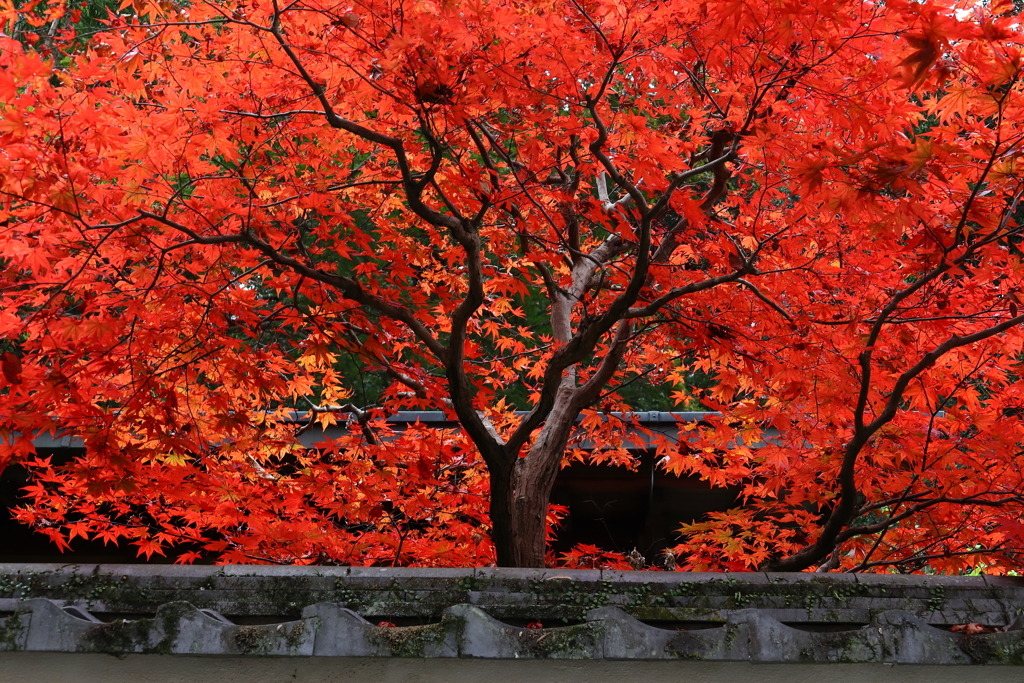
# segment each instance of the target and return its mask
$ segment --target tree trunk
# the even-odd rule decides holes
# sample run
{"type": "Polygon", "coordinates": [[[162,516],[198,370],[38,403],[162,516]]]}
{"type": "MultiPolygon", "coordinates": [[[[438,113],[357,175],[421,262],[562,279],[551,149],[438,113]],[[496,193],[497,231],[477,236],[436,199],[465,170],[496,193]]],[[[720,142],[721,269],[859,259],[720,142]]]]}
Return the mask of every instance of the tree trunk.
{"type": "Polygon", "coordinates": [[[510,567],[517,566],[515,560],[516,555],[514,548],[515,527],[512,514],[512,472],[490,469],[489,473],[490,483],[490,519],[492,527],[491,536],[497,553],[497,565],[503,567],[510,567]]]}
{"type": "Polygon", "coordinates": [[[546,519],[550,496],[561,462],[563,447],[559,448],[532,449],[527,457],[517,459],[510,472],[490,472],[492,539],[496,546],[498,566],[541,568],[545,567],[546,543],[546,519]]]}

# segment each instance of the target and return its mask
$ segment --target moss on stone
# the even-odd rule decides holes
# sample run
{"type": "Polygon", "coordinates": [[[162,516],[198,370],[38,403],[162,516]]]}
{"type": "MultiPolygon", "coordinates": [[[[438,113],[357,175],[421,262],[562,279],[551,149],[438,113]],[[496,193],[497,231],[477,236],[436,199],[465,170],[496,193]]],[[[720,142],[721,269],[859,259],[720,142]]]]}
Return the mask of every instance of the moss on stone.
{"type": "Polygon", "coordinates": [[[728,624],[724,627],[726,628],[725,641],[725,645],[727,649],[731,648],[738,635],[739,629],[735,624],[728,624]]]}
{"type": "Polygon", "coordinates": [[[263,655],[268,654],[276,650],[275,645],[280,642],[282,638],[289,653],[295,653],[301,646],[306,630],[306,622],[298,622],[293,624],[273,626],[239,626],[232,637],[236,646],[242,654],[263,655]]]}
{"type": "Polygon", "coordinates": [[[322,592],[311,586],[308,577],[268,577],[261,580],[261,584],[258,590],[254,591],[253,598],[257,601],[263,612],[297,617],[304,607],[319,600],[312,598],[315,593],[322,592]]]}
{"type": "Polygon", "coordinates": [[[1024,665],[1024,632],[1012,632],[1007,634],[989,634],[967,635],[958,638],[960,649],[976,664],[997,664],[1024,665]]]}
{"type": "Polygon", "coordinates": [[[815,641],[816,661],[842,662],[847,663],[880,661],[878,648],[878,644],[865,629],[858,629],[848,631],[815,633],[815,641]]]}
{"type": "Polygon", "coordinates": [[[181,621],[185,614],[192,610],[192,605],[185,602],[172,602],[162,606],[154,622],[159,624],[163,633],[161,640],[146,650],[147,653],[166,654],[171,654],[180,633],[181,621]]]}
{"type": "MultiPolygon", "coordinates": [[[[286,632],[285,637],[285,642],[289,652],[294,652],[299,649],[302,644],[306,631],[306,622],[302,621],[292,625],[286,632]]],[[[316,627],[314,626],[314,633],[316,627]]]]}
{"type": "Polygon", "coordinates": [[[20,611],[15,611],[8,617],[0,621],[0,651],[15,651],[19,649],[19,640],[27,626],[23,621],[22,617],[28,612],[20,611]]]}
{"type": "Polygon", "coordinates": [[[543,658],[590,658],[596,647],[600,626],[592,622],[564,627],[541,629],[524,629],[518,632],[515,644],[521,656],[543,658]]]}
{"type": "MultiPolygon", "coordinates": [[[[588,611],[608,605],[613,594],[613,584],[609,581],[601,581],[596,586],[590,582],[577,582],[570,579],[559,579],[542,581],[534,580],[529,583],[529,591],[538,598],[538,602],[545,612],[544,617],[549,619],[553,618],[566,620],[583,620],[588,611]]],[[[524,619],[537,619],[538,606],[528,604],[521,614],[510,614],[506,605],[503,616],[524,619]]],[[[644,596],[643,589],[639,589],[644,596]]]]}
{"type": "Polygon", "coordinates": [[[271,650],[272,642],[270,635],[265,629],[253,626],[240,626],[235,632],[233,638],[234,643],[241,653],[248,654],[261,655],[266,654],[271,650]]]}
{"type": "Polygon", "coordinates": [[[465,626],[464,619],[445,614],[439,623],[416,626],[398,627],[375,626],[367,629],[367,640],[376,647],[386,649],[391,656],[420,658],[427,656],[428,647],[442,645],[450,636],[455,644],[460,638],[465,626]]]}
{"type": "Polygon", "coordinates": [[[69,574],[61,571],[45,572],[30,571],[0,577],[0,597],[23,599],[39,597],[85,603],[88,607],[99,601],[116,608],[127,608],[131,610],[152,612],[166,598],[149,587],[136,585],[126,576],[100,574],[97,566],[91,573],[79,573],[75,569],[69,574]]]}
{"type": "Polygon", "coordinates": [[[122,619],[108,624],[97,624],[91,627],[84,635],[81,641],[80,651],[110,654],[122,658],[128,654],[135,652],[143,652],[149,649],[149,640],[153,619],[127,620],[122,619]]]}

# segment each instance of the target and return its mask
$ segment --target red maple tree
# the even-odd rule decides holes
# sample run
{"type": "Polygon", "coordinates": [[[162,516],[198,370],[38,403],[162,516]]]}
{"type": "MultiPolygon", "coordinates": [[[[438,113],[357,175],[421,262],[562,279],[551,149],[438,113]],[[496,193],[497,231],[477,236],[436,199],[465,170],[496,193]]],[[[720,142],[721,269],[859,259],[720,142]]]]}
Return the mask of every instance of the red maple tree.
{"type": "Polygon", "coordinates": [[[639,377],[718,411],[707,426],[655,445],[664,467],[742,489],[744,506],[683,527],[676,555],[683,568],[1011,569],[1024,542],[1019,385],[1022,168],[1021,33],[1012,3],[835,1],[806,6],[757,0],[384,2],[126,0],[94,36],[77,35],[62,16],[62,3],[0,6],[0,235],[0,337],[3,341],[0,468],[18,462],[34,475],[20,518],[63,543],[77,536],[131,540],[146,556],[183,543],[182,562],[211,552],[224,561],[543,565],[553,479],[567,458],[630,464],[627,422],[606,415],[632,409],[621,390],[639,377]],[[72,430],[86,441],[86,455],[65,464],[34,456],[31,438],[44,431],[72,430]],[[384,418],[399,409],[444,409],[459,428],[390,433],[384,418]],[[389,381],[375,405],[357,405],[338,361],[344,355],[389,381]],[[323,426],[348,421],[348,435],[313,451],[299,447],[291,418],[298,409],[323,426]],[[707,390],[686,383],[695,371],[711,379],[707,390]]]}

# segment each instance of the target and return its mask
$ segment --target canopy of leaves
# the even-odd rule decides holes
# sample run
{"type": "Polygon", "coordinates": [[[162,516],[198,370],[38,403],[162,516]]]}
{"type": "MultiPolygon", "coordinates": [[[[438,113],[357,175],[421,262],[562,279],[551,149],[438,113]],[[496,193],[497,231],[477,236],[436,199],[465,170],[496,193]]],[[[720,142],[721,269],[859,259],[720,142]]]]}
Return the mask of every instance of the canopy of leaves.
{"type": "Polygon", "coordinates": [[[77,536],[132,541],[146,556],[181,546],[180,560],[421,564],[493,563],[486,465],[505,467],[483,444],[490,438],[517,458],[547,442],[545,418],[564,397],[572,406],[563,457],[631,464],[622,424],[603,413],[635,408],[637,383],[655,387],[682,408],[701,405],[720,411],[711,424],[655,445],[664,468],[742,489],[745,505],[680,529],[679,566],[700,569],[844,567],[1008,571],[1024,551],[1019,306],[1024,304],[1019,202],[1024,191],[1021,27],[1011,3],[836,0],[807,4],[744,0],[504,0],[383,2],[126,0],[81,40],[58,3],[0,4],[0,384],[0,468],[18,462],[35,477],[19,517],[62,543],[77,536]],[[445,409],[462,423],[452,430],[391,432],[383,418],[400,409],[445,409]],[[65,464],[34,456],[32,435],[68,429],[86,439],[87,455],[65,464]],[[310,451],[296,442],[295,410],[324,425],[348,422],[348,436],[310,451]]]}

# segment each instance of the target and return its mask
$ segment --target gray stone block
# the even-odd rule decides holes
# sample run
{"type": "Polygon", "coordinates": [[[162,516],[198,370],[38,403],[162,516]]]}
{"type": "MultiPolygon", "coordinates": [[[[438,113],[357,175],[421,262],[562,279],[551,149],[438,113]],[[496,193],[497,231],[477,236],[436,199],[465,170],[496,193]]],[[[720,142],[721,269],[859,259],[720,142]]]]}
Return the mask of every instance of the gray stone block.
{"type": "Polygon", "coordinates": [[[228,577],[282,577],[294,578],[312,576],[322,576],[343,573],[349,568],[333,567],[326,567],[306,565],[302,566],[276,565],[224,565],[214,568],[218,575],[228,577]]]}
{"type": "Polygon", "coordinates": [[[669,643],[674,635],[672,631],[651,627],[637,620],[619,608],[610,606],[595,609],[587,612],[587,621],[604,624],[604,657],[610,659],[662,659],[667,657],[669,643]]]}
{"type": "Polygon", "coordinates": [[[75,568],[79,572],[90,572],[98,565],[84,564],[65,564],[43,563],[0,563],[0,575],[37,574],[53,572],[65,568],[75,568]]]}
{"type": "Polygon", "coordinates": [[[730,623],[747,625],[749,656],[752,662],[785,662],[794,663],[875,662],[882,661],[883,647],[881,637],[877,629],[870,626],[848,630],[812,632],[794,628],[783,623],[759,610],[744,610],[732,616],[730,623]]]}
{"type": "Polygon", "coordinates": [[[641,584],[660,585],[669,584],[674,585],[687,580],[687,573],[680,572],[643,571],[621,570],[601,570],[601,580],[628,585],[633,584],[641,584]]]}
{"type": "Polygon", "coordinates": [[[932,609],[926,604],[917,609],[905,609],[928,623],[945,625],[950,624],[980,623],[990,626],[1005,627],[1014,622],[1020,608],[1024,607],[1021,603],[1014,601],[979,598],[964,600],[958,599],[942,601],[941,609],[932,609]]]}
{"type": "Polygon", "coordinates": [[[411,591],[439,591],[456,590],[474,585],[474,569],[449,569],[445,568],[431,569],[403,568],[351,567],[334,578],[330,585],[359,590],[389,591],[397,587],[411,591]]]}
{"type": "Polygon", "coordinates": [[[506,624],[493,618],[477,607],[469,605],[455,605],[445,611],[446,615],[460,623],[459,654],[463,657],[518,659],[600,659],[603,655],[602,640],[603,628],[602,623],[587,623],[563,627],[529,629],[506,624]]]}
{"type": "Polygon", "coordinates": [[[313,654],[319,656],[350,656],[355,657],[376,655],[377,648],[370,645],[367,634],[373,625],[358,614],[336,603],[319,603],[305,608],[302,613],[303,618],[315,624],[316,635],[313,654]]]}
{"type": "Polygon", "coordinates": [[[871,589],[871,594],[879,596],[899,596],[905,598],[917,598],[926,600],[946,595],[953,596],[955,591],[983,591],[987,586],[983,577],[959,577],[935,575],[924,576],[916,575],[872,574],[857,574],[857,583],[871,589]]]}
{"type": "Polygon", "coordinates": [[[503,568],[490,567],[486,568],[477,568],[474,573],[474,577],[482,582],[504,584],[518,582],[540,581],[560,577],[564,577],[574,581],[588,582],[599,582],[602,578],[602,570],[547,569],[513,568],[503,568]]]}
{"type": "Polygon", "coordinates": [[[59,651],[72,652],[84,650],[89,635],[101,622],[83,610],[73,610],[71,614],[60,607],[56,602],[44,599],[30,599],[20,603],[16,609],[20,612],[27,612],[31,614],[23,649],[29,651],[59,651]]]}
{"type": "Polygon", "coordinates": [[[200,580],[212,576],[224,575],[230,566],[186,565],[104,564],[96,565],[77,565],[79,575],[94,574],[135,579],[157,580],[167,582],[176,579],[200,580]]]}
{"type": "Polygon", "coordinates": [[[426,657],[457,657],[461,625],[456,618],[446,616],[438,623],[419,626],[396,627],[376,626],[352,611],[334,603],[322,603],[305,608],[303,612],[304,619],[315,623],[316,636],[312,654],[327,656],[426,657]]]}
{"type": "Polygon", "coordinates": [[[590,611],[587,616],[590,621],[602,623],[604,627],[604,653],[606,659],[689,659],[712,660],[744,660],[748,659],[746,624],[726,624],[721,627],[686,631],[659,628],[642,623],[617,607],[605,607],[590,611]]]}
{"type": "Polygon", "coordinates": [[[173,602],[160,606],[154,619],[147,647],[170,654],[214,654],[222,652],[247,652],[260,649],[255,643],[255,639],[246,637],[247,633],[243,634],[241,647],[236,645],[232,636],[237,628],[216,611],[205,609],[200,609],[187,602],[173,602]]]}
{"type": "Polygon", "coordinates": [[[1024,665],[1024,633],[1021,623],[1017,620],[1006,632],[978,634],[974,635],[956,634],[956,639],[961,651],[965,653],[973,664],[997,664],[1024,665]]]}
{"type": "Polygon", "coordinates": [[[473,568],[449,568],[439,567],[421,568],[399,567],[347,567],[344,573],[344,577],[377,576],[384,576],[401,580],[407,580],[419,583],[432,583],[438,581],[448,581],[474,576],[477,570],[473,568]]]}
{"type": "MultiPolygon", "coordinates": [[[[871,620],[871,614],[868,610],[845,608],[817,608],[809,609],[794,607],[766,610],[757,608],[780,622],[787,623],[832,624],[854,624],[865,625],[871,620]]],[[[738,614],[736,610],[721,611],[723,621],[727,620],[729,615],[738,614]]],[[[694,615],[680,621],[694,620],[697,615],[695,610],[694,615]]]]}
{"type": "Polygon", "coordinates": [[[1024,593],[1024,576],[1007,576],[987,576],[981,577],[987,586],[1008,589],[1019,589],[1024,593]]]}
{"type": "Polygon", "coordinates": [[[928,663],[933,664],[965,664],[970,662],[969,657],[959,649],[957,635],[934,627],[904,611],[893,610],[877,615],[872,623],[882,637],[884,649],[884,661],[900,664],[928,663]]]}
{"type": "Polygon", "coordinates": [[[858,574],[842,573],[828,573],[818,574],[775,572],[763,572],[766,582],[772,585],[789,585],[810,582],[820,585],[837,584],[837,585],[857,583],[858,574]]]}

